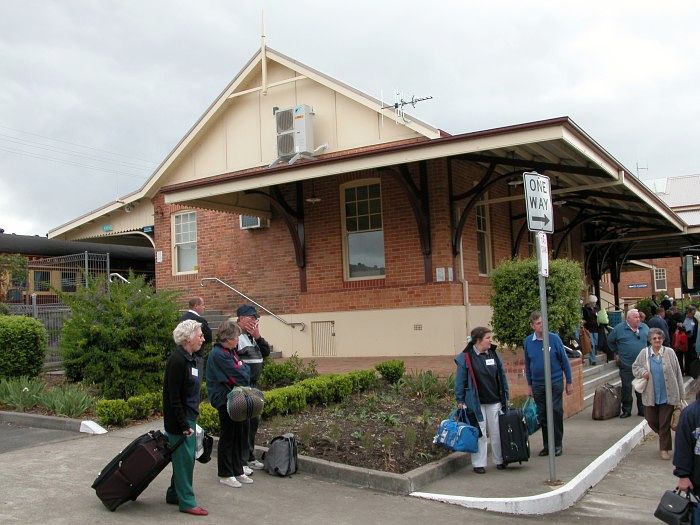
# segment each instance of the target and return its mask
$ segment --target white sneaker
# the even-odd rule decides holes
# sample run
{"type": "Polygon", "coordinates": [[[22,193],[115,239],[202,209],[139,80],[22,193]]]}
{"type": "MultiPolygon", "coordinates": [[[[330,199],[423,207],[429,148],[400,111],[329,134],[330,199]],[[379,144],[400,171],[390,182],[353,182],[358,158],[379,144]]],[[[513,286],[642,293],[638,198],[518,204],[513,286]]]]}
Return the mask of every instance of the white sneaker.
{"type": "Polygon", "coordinates": [[[264,468],[264,464],[258,460],[248,461],[248,466],[253,469],[256,470],[261,470],[264,468]]]}
{"type": "Polygon", "coordinates": [[[228,477],[226,478],[220,478],[219,480],[222,484],[235,488],[240,488],[242,485],[240,481],[234,477],[228,477]]]}
{"type": "Polygon", "coordinates": [[[246,476],[250,476],[253,474],[253,470],[249,467],[244,465],[243,467],[243,471],[246,476]]]}
{"type": "Polygon", "coordinates": [[[243,474],[244,475],[236,476],[235,478],[239,483],[238,487],[242,485],[240,484],[252,484],[253,480],[249,477],[247,475],[243,474]]]}

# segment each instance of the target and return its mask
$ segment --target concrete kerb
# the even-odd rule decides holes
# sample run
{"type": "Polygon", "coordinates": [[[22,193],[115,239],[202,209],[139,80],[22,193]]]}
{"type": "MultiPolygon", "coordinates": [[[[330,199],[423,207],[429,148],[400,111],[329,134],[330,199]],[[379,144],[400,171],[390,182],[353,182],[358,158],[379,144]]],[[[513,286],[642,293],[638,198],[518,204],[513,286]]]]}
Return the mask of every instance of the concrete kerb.
{"type": "Polygon", "coordinates": [[[0,422],[30,427],[75,432],[80,432],[92,434],[100,434],[108,432],[94,421],[36,414],[6,411],[0,411],[0,422]]]}
{"type": "Polygon", "coordinates": [[[612,446],[569,482],[553,491],[533,496],[506,498],[493,498],[473,497],[413,492],[411,496],[463,506],[469,508],[509,514],[548,514],[561,511],[576,503],[589,489],[598,483],[652,430],[644,420],[612,446]]]}

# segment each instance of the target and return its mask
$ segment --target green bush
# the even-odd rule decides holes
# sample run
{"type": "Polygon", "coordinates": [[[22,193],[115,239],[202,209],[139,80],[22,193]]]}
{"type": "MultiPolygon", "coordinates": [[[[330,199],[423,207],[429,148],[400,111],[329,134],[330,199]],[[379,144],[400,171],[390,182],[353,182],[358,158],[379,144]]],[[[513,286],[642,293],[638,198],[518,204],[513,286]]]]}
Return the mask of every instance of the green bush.
{"type": "Polygon", "coordinates": [[[358,370],[346,373],[345,375],[350,378],[353,384],[352,392],[362,392],[377,384],[377,373],[373,370],[358,370]]]}
{"type": "MultiPolygon", "coordinates": [[[[517,259],[503,262],[490,273],[492,288],[491,305],[493,309],[492,327],[499,342],[511,345],[521,345],[525,336],[531,332],[529,317],[532,311],[540,309],[538,275],[538,267],[536,259],[517,259]]],[[[572,332],[580,321],[581,309],[579,299],[584,286],[581,267],[578,262],[566,259],[557,259],[549,262],[549,276],[546,280],[548,323],[550,332],[572,332]]]]}
{"type": "Polygon", "coordinates": [[[39,396],[39,405],[55,415],[60,416],[74,418],[80,417],[94,405],[95,400],[88,390],[81,385],[77,384],[67,384],[43,391],[39,396]]]}
{"type": "Polygon", "coordinates": [[[151,393],[142,394],[140,397],[147,399],[151,410],[157,413],[163,413],[163,396],[162,392],[149,392],[151,393]]]}
{"type": "Polygon", "coordinates": [[[23,376],[13,378],[0,380],[0,404],[7,406],[17,411],[25,411],[30,409],[37,405],[44,390],[44,384],[40,379],[23,376]]]}
{"type": "Polygon", "coordinates": [[[431,395],[438,396],[443,396],[451,392],[449,378],[444,380],[440,379],[433,371],[427,370],[404,375],[401,381],[401,385],[403,389],[409,396],[416,397],[427,397],[431,395]]]}
{"type": "Polygon", "coordinates": [[[153,288],[146,284],[143,277],[135,277],[132,272],[129,276],[130,283],[113,283],[107,288],[104,279],[92,279],[88,287],[80,289],[73,294],[62,294],[62,299],[71,307],[72,315],[64,325],[60,344],[67,378],[71,381],[86,380],[101,389],[104,397],[110,399],[122,399],[157,390],[162,384],[165,362],[173,347],[172,332],[177,323],[178,315],[178,305],[175,292],[169,291],[154,292],[153,288]]]}
{"type": "Polygon", "coordinates": [[[652,311],[653,303],[650,298],[643,298],[636,302],[635,308],[644,313],[646,316],[647,323],[653,315],[652,311]]]}
{"type": "Polygon", "coordinates": [[[264,418],[274,415],[282,415],[290,413],[294,413],[302,411],[307,405],[306,394],[306,389],[302,388],[297,385],[292,385],[268,391],[264,393],[265,403],[262,414],[264,418]]]}
{"type": "Polygon", "coordinates": [[[218,435],[220,431],[220,422],[218,412],[219,411],[210,404],[205,402],[200,404],[199,410],[200,410],[197,422],[201,428],[208,432],[208,433],[218,435]]]}
{"type": "Polygon", "coordinates": [[[8,316],[2,315],[0,319],[0,378],[7,378],[23,376],[36,377],[41,370],[46,352],[47,342],[46,330],[40,321],[29,317],[21,316],[8,316]]]}
{"type": "Polygon", "coordinates": [[[129,404],[124,399],[102,399],[97,402],[96,407],[96,411],[100,424],[105,425],[109,425],[122,426],[128,418],[133,417],[133,413],[129,404]]]}
{"type": "Polygon", "coordinates": [[[270,360],[265,360],[261,374],[258,383],[262,389],[268,389],[291,385],[305,379],[315,377],[318,375],[315,362],[311,361],[305,364],[301,358],[295,353],[285,361],[281,362],[277,362],[270,360]]]}
{"type": "Polygon", "coordinates": [[[133,396],[129,397],[126,401],[130,408],[132,413],[131,417],[134,419],[144,419],[151,415],[152,411],[152,400],[144,394],[145,395],[133,396]]]}
{"type": "Polygon", "coordinates": [[[326,404],[330,402],[339,401],[348,396],[353,391],[353,384],[352,379],[344,375],[330,374],[301,381],[295,385],[305,390],[307,404],[326,404]]]}
{"type": "Polygon", "coordinates": [[[403,376],[405,372],[405,365],[403,361],[398,359],[393,359],[375,365],[375,369],[391,384],[397,383],[403,376]]]}
{"type": "Polygon", "coordinates": [[[5,304],[4,303],[0,303],[0,315],[9,315],[9,307],[5,304]]]}

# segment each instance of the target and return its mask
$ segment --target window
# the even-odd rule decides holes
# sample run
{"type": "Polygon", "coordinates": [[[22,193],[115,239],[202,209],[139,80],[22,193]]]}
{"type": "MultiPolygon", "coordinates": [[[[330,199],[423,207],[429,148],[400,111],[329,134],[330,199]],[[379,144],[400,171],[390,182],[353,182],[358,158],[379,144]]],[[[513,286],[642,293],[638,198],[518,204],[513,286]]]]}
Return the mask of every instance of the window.
{"type": "Polygon", "coordinates": [[[656,268],[653,270],[654,276],[654,281],[655,291],[667,291],[666,268],[656,268]]]}
{"type": "Polygon", "coordinates": [[[50,287],[50,271],[34,271],[34,291],[37,292],[49,291],[50,287]]]}
{"type": "Polygon", "coordinates": [[[187,212],[174,215],[173,220],[173,232],[174,240],[173,247],[174,273],[196,272],[198,268],[197,263],[197,231],[196,212],[187,212]]]}
{"type": "Polygon", "coordinates": [[[384,241],[382,219],[381,189],[379,182],[371,183],[364,181],[358,181],[349,186],[344,186],[342,190],[343,202],[344,247],[345,263],[345,279],[355,279],[384,278],[385,272],[384,241]]]}
{"type": "Polygon", "coordinates": [[[61,291],[66,292],[76,292],[76,272],[71,272],[61,271],[61,291]]]}
{"type": "Polygon", "coordinates": [[[487,205],[476,205],[476,220],[477,250],[478,270],[480,275],[487,275],[491,268],[491,248],[490,246],[491,240],[488,216],[488,210],[487,205]]]}

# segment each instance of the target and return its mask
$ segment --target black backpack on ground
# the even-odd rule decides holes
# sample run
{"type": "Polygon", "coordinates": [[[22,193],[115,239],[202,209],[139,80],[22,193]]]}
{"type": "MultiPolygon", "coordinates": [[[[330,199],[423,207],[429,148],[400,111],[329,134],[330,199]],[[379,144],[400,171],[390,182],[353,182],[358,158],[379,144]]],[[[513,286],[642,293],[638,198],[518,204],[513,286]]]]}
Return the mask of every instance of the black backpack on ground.
{"type": "Polygon", "coordinates": [[[272,439],[268,450],[263,456],[264,468],[269,474],[281,476],[289,476],[297,472],[298,468],[297,452],[297,441],[295,435],[291,433],[286,433],[272,439]]]}

